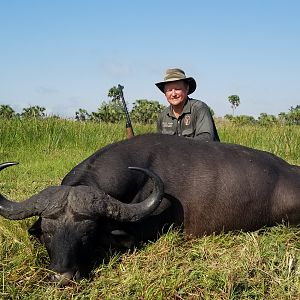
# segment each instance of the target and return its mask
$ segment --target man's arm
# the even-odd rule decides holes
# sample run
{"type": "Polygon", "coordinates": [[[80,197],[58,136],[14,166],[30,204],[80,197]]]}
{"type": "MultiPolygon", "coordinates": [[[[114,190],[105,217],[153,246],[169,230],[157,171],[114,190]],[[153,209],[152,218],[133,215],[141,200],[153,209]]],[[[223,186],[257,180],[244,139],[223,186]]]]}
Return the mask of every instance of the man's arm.
{"type": "Polygon", "coordinates": [[[209,141],[207,140],[218,141],[219,141],[219,139],[217,131],[215,126],[214,121],[207,105],[203,105],[203,106],[199,108],[194,112],[196,116],[195,133],[194,138],[196,139],[209,141]]]}

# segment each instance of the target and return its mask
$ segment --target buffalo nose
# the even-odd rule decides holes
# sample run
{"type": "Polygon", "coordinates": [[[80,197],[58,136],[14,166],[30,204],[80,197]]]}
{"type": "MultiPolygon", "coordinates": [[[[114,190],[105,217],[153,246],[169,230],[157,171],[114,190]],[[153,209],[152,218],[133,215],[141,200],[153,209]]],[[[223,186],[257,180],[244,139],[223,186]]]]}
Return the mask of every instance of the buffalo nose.
{"type": "Polygon", "coordinates": [[[72,282],[73,274],[70,272],[66,272],[62,273],[51,273],[49,274],[49,278],[51,281],[59,283],[60,285],[64,285],[64,286],[72,282]]]}

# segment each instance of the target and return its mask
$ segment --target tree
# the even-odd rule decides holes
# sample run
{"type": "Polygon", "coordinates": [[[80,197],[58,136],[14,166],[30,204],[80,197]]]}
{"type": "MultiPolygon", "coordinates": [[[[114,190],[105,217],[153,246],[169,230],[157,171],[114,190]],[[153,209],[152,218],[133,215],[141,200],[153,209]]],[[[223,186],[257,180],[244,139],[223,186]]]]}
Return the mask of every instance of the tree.
{"type": "Polygon", "coordinates": [[[297,105],[295,108],[292,106],[289,111],[291,111],[287,114],[288,122],[291,124],[299,125],[300,123],[300,105],[297,105]]]}
{"type": "Polygon", "coordinates": [[[97,112],[93,112],[91,115],[91,120],[96,121],[113,123],[117,123],[125,119],[125,115],[123,106],[120,97],[120,92],[118,88],[114,86],[109,90],[108,95],[108,97],[112,99],[107,102],[102,102],[101,106],[99,107],[97,112]]]}
{"type": "Polygon", "coordinates": [[[296,107],[294,107],[292,106],[287,113],[283,112],[279,113],[278,116],[278,120],[280,124],[295,125],[300,125],[300,105],[296,105],[296,107]]]}
{"type": "Polygon", "coordinates": [[[94,120],[111,123],[117,123],[125,119],[125,116],[123,108],[120,104],[119,102],[111,101],[107,102],[109,103],[103,102],[96,113],[92,113],[92,119],[94,120]]]}
{"type": "Polygon", "coordinates": [[[286,125],[284,124],[288,123],[288,114],[284,112],[280,112],[278,115],[278,122],[282,125],[286,125]]]}
{"type": "Polygon", "coordinates": [[[115,103],[121,102],[120,97],[120,93],[119,89],[115,86],[114,86],[111,88],[110,89],[108,93],[108,97],[111,98],[112,103],[113,102],[117,102],[115,103]]]}
{"type": "Polygon", "coordinates": [[[252,125],[256,123],[256,121],[254,117],[252,116],[242,115],[237,116],[233,117],[231,121],[235,124],[240,125],[252,125]]]}
{"type": "Polygon", "coordinates": [[[277,120],[275,116],[274,115],[270,115],[266,113],[261,113],[259,117],[258,118],[258,122],[259,124],[264,126],[271,125],[277,123],[277,120]]]}
{"type": "Polygon", "coordinates": [[[78,111],[76,111],[75,115],[75,119],[78,121],[84,121],[82,122],[89,120],[91,116],[87,111],[87,110],[81,108],[80,107],[78,111]]]}
{"type": "Polygon", "coordinates": [[[145,124],[150,124],[155,123],[160,113],[165,107],[165,106],[161,104],[157,101],[151,101],[144,99],[140,99],[142,100],[135,100],[137,101],[133,104],[133,108],[130,115],[135,122],[137,122],[145,124]]]}
{"type": "Polygon", "coordinates": [[[46,108],[38,106],[31,106],[27,108],[23,108],[21,115],[24,118],[42,118],[46,116],[47,115],[43,112],[47,109],[46,108]]]}
{"type": "Polygon", "coordinates": [[[239,106],[240,102],[240,97],[237,95],[232,95],[228,97],[228,101],[230,102],[233,113],[232,115],[234,116],[234,112],[237,107],[239,106]]]}
{"type": "Polygon", "coordinates": [[[15,111],[10,107],[12,106],[6,105],[0,105],[0,117],[3,118],[9,119],[15,117],[16,115],[15,111]]]}

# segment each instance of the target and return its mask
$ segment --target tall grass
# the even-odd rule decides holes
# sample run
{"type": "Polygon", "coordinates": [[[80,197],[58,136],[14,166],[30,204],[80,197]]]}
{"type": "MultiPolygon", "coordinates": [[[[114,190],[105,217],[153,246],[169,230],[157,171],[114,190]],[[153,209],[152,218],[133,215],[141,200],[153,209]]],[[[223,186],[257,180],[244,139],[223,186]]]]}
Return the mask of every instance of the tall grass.
{"type": "Polygon", "coordinates": [[[300,126],[286,126],[276,125],[270,126],[248,125],[246,126],[230,125],[220,126],[219,129],[222,140],[227,142],[240,144],[254,148],[270,152],[290,161],[291,163],[300,164],[300,126]]]}
{"type": "MultiPolygon", "coordinates": [[[[56,153],[66,152],[67,151],[78,152],[82,155],[89,154],[109,143],[126,138],[126,132],[124,128],[124,124],[112,124],[85,122],[76,122],[71,120],[51,119],[41,120],[0,120],[0,154],[2,159],[11,159],[12,155],[15,160],[20,158],[33,161],[33,157],[43,155],[51,158],[56,153]]],[[[281,125],[267,126],[251,125],[245,126],[231,125],[218,123],[218,129],[222,142],[236,143],[271,152],[283,158],[299,162],[300,142],[300,126],[279,126],[281,125]]],[[[143,125],[135,124],[135,134],[141,134],[149,132],[155,132],[155,125],[143,125]]]]}
{"type": "MultiPolygon", "coordinates": [[[[5,177],[7,182],[27,182],[26,187],[30,187],[30,182],[34,183],[35,189],[51,184],[58,184],[65,174],[74,166],[98,149],[107,144],[126,138],[126,131],[123,124],[83,123],[52,118],[43,120],[0,120],[0,161],[16,161],[20,163],[18,167],[18,172],[10,168],[5,171],[5,177]]],[[[137,125],[134,133],[139,134],[153,130],[154,126],[145,126],[137,125]]]]}
{"type": "MultiPolygon", "coordinates": [[[[207,236],[191,240],[174,229],[154,242],[148,243],[139,249],[123,254],[113,254],[111,260],[106,264],[100,265],[93,270],[91,279],[86,279],[63,288],[47,280],[47,270],[48,256],[43,246],[28,236],[27,231],[34,218],[21,221],[11,221],[0,218],[0,299],[92,299],[286,299],[300,299],[300,231],[296,228],[279,226],[250,233],[241,232],[207,236]]],[[[99,148],[109,143],[126,138],[124,125],[81,123],[65,120],[48,119],[34,121],[0,120],[0,161],[19,161],[20,165],[6,169],[0,173],[0,192],[15,200],[24,199],[39,191],[47,186],[59,184],[64,175],[75,165],[99,148]]],[[[300,164],[299,155],[300,127],[280,127],[232,126],[217,124],[221,139],[225,142],[232,142],[272,152],[295,164],[300,164]]],[[[155,131],[155,126],[147,126],[135,125],[135,134],[155,131]]]]}

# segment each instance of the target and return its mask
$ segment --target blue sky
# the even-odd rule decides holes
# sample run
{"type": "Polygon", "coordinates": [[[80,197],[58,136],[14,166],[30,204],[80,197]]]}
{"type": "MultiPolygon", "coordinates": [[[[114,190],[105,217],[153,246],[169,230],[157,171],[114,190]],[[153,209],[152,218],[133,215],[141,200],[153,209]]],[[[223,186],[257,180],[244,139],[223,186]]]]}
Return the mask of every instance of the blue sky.
{"type": "Polygon", "coordinates": [[[300,0],[191,0],[187,1],[169,0],[153,0],[149,1],[123,0],[98,1],[94,0],[77,1],[13,0],[0,0],[0,104],[10,104],[18,113],[23,108],[32,105],[44,106],[48,114],[52,113],[74,118],[76,109],[83,108],[90,112],[96,111],[102,101],[108,101],[107,93],[110,88],[119,84],[124,85],[124,95],[130,107],[136,99],[157,100],[166,105],[164,95],[155,87],[154,83],[162,80],[166,69],[172,67],[180,67],[197,81],[197,90],[190,96],[202,100],[212,107],[216,116],[223,116],[231,112],[228,96],[235,94],[240,96],[241,103],[235,114],[244,114],[256,117],[263,112],[276,115],[300,104],[300,0]]]}

